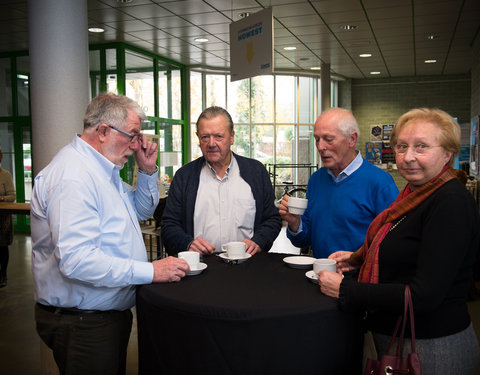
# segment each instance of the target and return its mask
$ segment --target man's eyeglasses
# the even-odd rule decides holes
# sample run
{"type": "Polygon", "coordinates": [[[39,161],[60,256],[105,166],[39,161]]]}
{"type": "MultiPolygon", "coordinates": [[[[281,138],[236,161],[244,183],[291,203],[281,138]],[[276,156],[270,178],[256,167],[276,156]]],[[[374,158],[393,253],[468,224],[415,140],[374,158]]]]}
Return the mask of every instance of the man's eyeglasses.
{"type": "Polygon", "coordinates": [[[106,124],[108,127],[129,137],[130,139],[130,143],[134,143],[138,141],[141,135],[141,133],[136,133],[132,134],[119,129],[111,125],[108,125],[106,124]]]}
{"type": "Polygon", "coordinates": [[[407,152],[408,148],[410,148],[411,147],[414,153],[414,154],[419,155],[425,154],[429,152],[432,148],[437,147],[442,147],[440,146],[431,146],[424,144],[418,144],[410,146],[406,144],[398,144],[396,145],[395,145],[394,149],[396,153],[403,154],[407,152]]]}

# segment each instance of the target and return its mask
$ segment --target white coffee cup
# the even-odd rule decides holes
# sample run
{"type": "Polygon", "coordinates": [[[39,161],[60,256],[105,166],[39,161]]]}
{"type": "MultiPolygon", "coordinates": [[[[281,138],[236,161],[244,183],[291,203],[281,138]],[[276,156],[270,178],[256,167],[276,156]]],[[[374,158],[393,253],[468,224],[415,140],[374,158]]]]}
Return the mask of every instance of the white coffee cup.
{"type": "Polygon", "coordinates": [[[234,242],[230,242],[222,245],[222,251],[226,251],[227,255],[230,259],[234,259],[243,258],[245,255],[246,249],[246,245],[244,242],[236,241],[234,242]]]}
{"type": "Polygon", "coordinates": [[[191,270],[193,270],[198,269],[199,265],[200,259],[199,253],[194,251],[184,251],[178,253],[178,258],[183,259],[187,262],[191,270]]]}
{"type": "Polygon", "coordinates": [[[293,197],[289,197],[288,200],[288,209],[289,213],[297,215],[303,215],[304,212],[308,204],[308,199],[302,198],[293,197]]]}
{"type": "Polygon", "coordinates": [[[313,270],[315,274],[317,274],[321,271],[324,270],[328,270],[334,272],[336,272],[336,261],[332,259],[322,258],[318,259],[316,259],[313,264],[313,270]]]}

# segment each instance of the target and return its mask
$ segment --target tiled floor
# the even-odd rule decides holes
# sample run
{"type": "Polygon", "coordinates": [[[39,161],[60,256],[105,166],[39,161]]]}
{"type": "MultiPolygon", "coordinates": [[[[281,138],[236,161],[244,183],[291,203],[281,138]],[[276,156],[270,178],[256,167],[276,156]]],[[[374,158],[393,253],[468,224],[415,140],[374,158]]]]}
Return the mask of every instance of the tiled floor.
{"type": "MultiPolygon", "coordinates": [[[[8,270],[8,286],[0,289],[0,374],[5,375],[40,375],[40,340],[35,330],[34,317],[34,303],[31,268],[31,245],[30,236],[18,234],[14,238],[14,243],[10,248],[10,262],[8,270]]],[[[137,375],[137,340],[136,323],[134,320],[127,361],[127,375],[137,375]]],[[[292,248],[282,232],[273,248],[274,252],[298,253],[298,249],[292,248]]],[[[480,334],[480,296],[469,304],[475,327],[480,334]]],[[[476,374],[480,375],[480,367],[476,374]]]]}

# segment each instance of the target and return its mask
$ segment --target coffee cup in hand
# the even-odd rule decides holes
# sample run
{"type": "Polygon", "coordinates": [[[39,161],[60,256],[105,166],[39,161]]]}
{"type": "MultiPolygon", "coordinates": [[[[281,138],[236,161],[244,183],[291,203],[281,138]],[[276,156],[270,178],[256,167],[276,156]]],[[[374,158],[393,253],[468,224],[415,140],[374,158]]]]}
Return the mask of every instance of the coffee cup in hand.
{"type": "Polygon", "coordinates": [[[303,215],[308,203],[307,199],[303,198],[291,197],[292,196],[288,197],[288,209],[289,213],[297,215],[303,215]]]}
{"type": "Polygon", "coordinates": [[[336,272],[336,261],[332,259],[324,258],[319,258],[321,259],[316,259],[313,264],[313,271],[317,276],[319,272],[323,270],[327,270],[329,271],[336,272]]]}
{"type": "Polygon", "coordinates": [[[199,265],[200,259],[199,253],[194,251],[184,251],[178,253],[178,258],[183,259],[187,262],[190,268],[190,270],[194,270],[198,269],[199,265]]]}

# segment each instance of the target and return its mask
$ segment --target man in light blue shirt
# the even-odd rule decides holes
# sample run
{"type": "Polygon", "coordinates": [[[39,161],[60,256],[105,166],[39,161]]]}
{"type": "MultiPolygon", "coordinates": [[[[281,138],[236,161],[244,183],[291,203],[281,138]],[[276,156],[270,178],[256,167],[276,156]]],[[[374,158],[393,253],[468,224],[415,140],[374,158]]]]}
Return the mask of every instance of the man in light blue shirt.
{"type": "Polygon", "coordinates": [[[140,132],[145,115],[138,104],[125,96],[106,94],[94,98],[87,108],[82,135],[77,135],[69,145],[65,146],[35,178],[31,204],[32,266],[35,290],[37,332],[52,350],[61,374],[125,374],[126,354],[132,319],[130,308],[134,306],[136,285],[158,282],[179,281],[190,270],[183,260],[170,257],[149,264],[138,220],[151,218],[159,199],[158,187],[157,144],[148,141],[140,132]],[[136,189],[120,180],[119,170],[133,153],[140,169],[136,189]]]}

